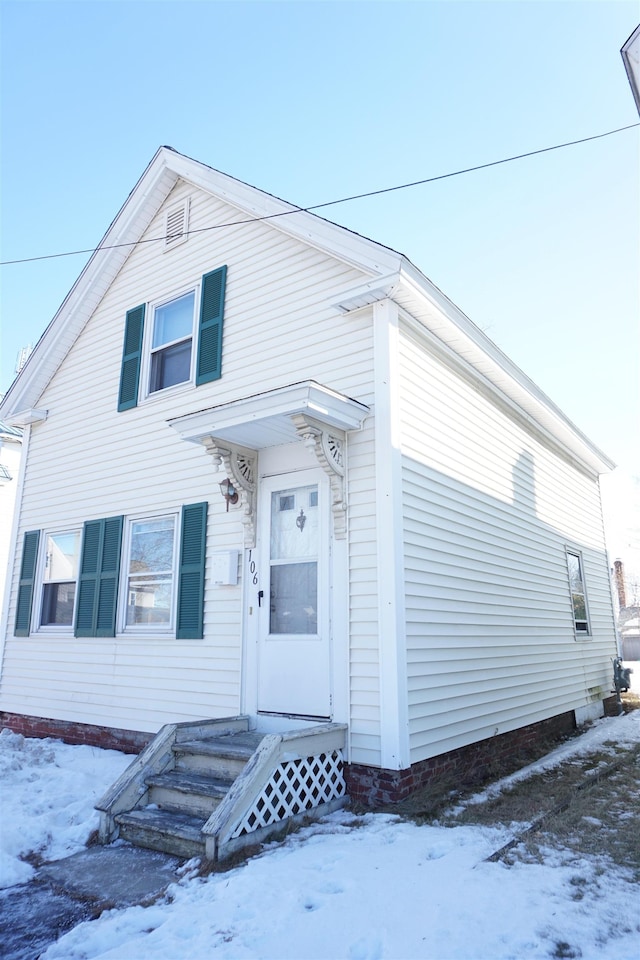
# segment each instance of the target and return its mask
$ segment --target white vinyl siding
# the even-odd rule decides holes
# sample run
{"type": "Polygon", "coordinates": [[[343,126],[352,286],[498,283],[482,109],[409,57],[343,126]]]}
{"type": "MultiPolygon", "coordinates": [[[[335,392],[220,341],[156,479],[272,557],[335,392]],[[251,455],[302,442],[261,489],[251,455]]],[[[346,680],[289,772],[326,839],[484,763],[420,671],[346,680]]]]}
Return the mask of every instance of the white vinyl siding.
{"type": "Polygon", "coordinates": [[[349,602],[350,638],[349,660],[351,761],[372,766],[379,765],[381,757],[380,664],[378,610],[378,588],[374,453],[374,425],[371,417],[365,422],[363,430],[349,437],[347,453],[349,483],[348,488],[348,523],[350,578],[349,602]]]}
{"type": "MultiPolygon", "coordinates": [[[[170,418],[305,379],[313,379],[366,403],[371,401],[371,322],[365,315],[345,318],[332,307],[364,274],[276,231],[270,224],[258,223],[191,235],[188,242],[167,250],[162,243],[136,246],[42,396],[40,405],[49,411],[49,419],[33,428],[19,528],[19,544],[25,530],[79,526],[88,518],[123,514],[129,517],[168,513],[184,502],[209,501],[207,549],[209,571],[213,552],[243,549],[242,511],[226,511],[210,456],[203,447],[182,441],[167,423],[170,418]],[[118,413],[117,404],[125,315],[132,306],[170,297],[221,264],[228,264],[222,379],[197,387],[191,384],[162,391],[137,407],[118,413]]],[[[203,641],[174,640],[164,634],[78,640],[70,636],[16,638],[8,636],[0,686],[1,710],[152,732],[165,722],[236,714],[241,708],[242,586],[213,586],[206,577],[203,641]]],[[[234,209],[179,182],[166,202],[172,205],[190,194],[190,230],[234,220],[234,209]]],[[[163,236],[163,208],[149,226],[145,237],[163,236]]],[[[372,587],[356,588],[355,606],[362,611],[372,587]]],[[[14,572],[9,623],[14,622],[18,572],[14,572]]]]}
{"type": "Polygon", "coordinates": [[[614,654],[615,646],[597,481],[568,462],[488,396],[433,356],[406,328],[401,339],[402,390],[401,395],[409,717],[412,762],[570,710],[609,695],[608,657],[614,654]],[[593,644],[576,644],[567,575],[565,543],[580,543],[592,614],[593,644]]]}

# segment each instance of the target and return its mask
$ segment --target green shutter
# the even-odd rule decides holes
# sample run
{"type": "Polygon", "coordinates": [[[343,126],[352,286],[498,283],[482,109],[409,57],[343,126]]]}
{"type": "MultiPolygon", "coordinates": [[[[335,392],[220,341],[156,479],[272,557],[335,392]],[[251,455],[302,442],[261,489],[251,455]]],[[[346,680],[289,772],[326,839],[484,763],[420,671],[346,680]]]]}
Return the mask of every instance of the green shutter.
{"type": "Polygon", "coordinates": [[[176,635],[177,639],[203,639],[203,613],[204,599],[207,502],[183,506],[181,532],[176,635]]]}
{"type": "Polygon", "coordinates": [[[127,312],[125,329],[120,384],[118,411],[129,409],[137,405],[143,337],[145,309],[144,304],[127,312]]]}
{"type": "Polygon", "coordinates": [[[78,588],[78,599],[76,615],[75,635],[79,637],[114,637],[116,629],[116,614],[123,520],[123,516],[85,522],[84,529],[78,588]]]}
{"type": "Polygon", "coordinates": [[[116,632],[116,615],[123,523],[123,516],[105,519],[104,524],[104,531],[100,569],[100,575],[96,614],[96,637],[114,637],[116,632]]]}
{"type": "Polygon", "coordinates": [[[30,631],[33,591],[40,534],[40,530],[25,532],[24,537],[17,605],[14,632],[16,636],[28,636],[30,631]]]}
{"type": "Polygon", "coordinates": [[[227,267],[224,266],[203,276],[199,328],[196,385],[212,381],[221,378],[222,343],[224,304],[227,267]]]}
{"type": "Polygon", "coordinates": [[[84,523],[83,539],[78,584],[78,596],[76,612],[75,636],[94,636],[94,610],[98,576],[98,568],[102,525],[104,521],[98,520],[84,523]]]}

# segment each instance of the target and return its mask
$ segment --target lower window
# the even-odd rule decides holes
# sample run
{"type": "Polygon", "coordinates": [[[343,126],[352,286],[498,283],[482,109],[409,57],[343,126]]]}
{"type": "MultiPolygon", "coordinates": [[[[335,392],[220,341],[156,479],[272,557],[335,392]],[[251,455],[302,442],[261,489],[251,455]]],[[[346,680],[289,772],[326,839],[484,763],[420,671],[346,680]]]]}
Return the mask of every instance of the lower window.
{"type": "Polygon", "coordinates": [[[42,594],[40,626],[69,626],[73,625],[81,539],[81,530],[73,530],[59,533],[49,533],[45,535],[44,567],[42,581],[42,594]]]}
{"type": "Polygon", "coordinates": [[[590,635],[590,628],[588,615],[586,591],[583,570],[583,563],[581,554],[576,551],[567,550],[567,559],[575,632],[580,635],[590,635]]]}
{"type": "Polygon", "coordinates": [[[130,521],[129,526],[126,562],[126,611],[124,629],[148,626],[171,629],[173,621],[176,550],[176,515],[130,521]]]}

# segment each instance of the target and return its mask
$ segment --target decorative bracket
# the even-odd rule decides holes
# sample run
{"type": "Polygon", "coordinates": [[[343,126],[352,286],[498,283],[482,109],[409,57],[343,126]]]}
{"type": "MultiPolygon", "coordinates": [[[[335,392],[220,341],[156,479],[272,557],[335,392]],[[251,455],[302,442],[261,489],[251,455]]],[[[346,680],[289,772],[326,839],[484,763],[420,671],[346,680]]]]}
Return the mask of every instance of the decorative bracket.
{"type": "Polygon", "coordinates": [[[345,476],[345,458],[346,436],[344,432],[333,428],[329,429],[304,414],[295,414],[291,417],[299,437],[307,448],[314,452],[320,465],[328,476],[330,483],[335,536],[339,539],[346,538],[346,514],[347,510],[345,476]]]}
{"type": "Polygon", "coordinates": [[[244,526],[244,546],[249,547],[255,547],[256,529],[257,455],[256,451],[219,441],[214,437],[208,436],[201,439],[203,445],[213,458],[215,472],[225,472],[227,477],[240,493],[240,503],[243,509],[242,521],[244,526]]]}

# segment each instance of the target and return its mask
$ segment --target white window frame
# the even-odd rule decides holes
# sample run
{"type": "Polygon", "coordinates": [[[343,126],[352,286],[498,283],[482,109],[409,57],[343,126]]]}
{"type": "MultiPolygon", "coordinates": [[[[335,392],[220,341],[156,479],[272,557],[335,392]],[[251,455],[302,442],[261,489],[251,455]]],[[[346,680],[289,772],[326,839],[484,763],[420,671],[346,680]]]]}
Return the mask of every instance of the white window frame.
{"type": "Polygon", "coordinates": [[[80,569],[80,564],[82,552],[83,530],[82,525],[68,528],[56,528],[44,529],[41,534],[41,539],[35,584],[35,607],[32,612],[32,632],[55,633],[68,633],[74,630],[79,589],[80,569]],[[70,583],[70,580],[59,580],[45,581],[48,557],[47,545],[48,539],[66,535],[78,535],[78,551],[73,610],[70,624],[42,624],[45,589],[47,583],[70,583]]]}
{"type": "Polygon", "coordinates": [[[575,638],[580,639],[591,638],[592,634],[586,583],[584,561],[582,551],[571,546],[565,547],[569,593],[575,638]],[[582,596],[584,601],[585,615],[585,620],[577,619],[575,606],[573,597],[574,593],[572,586],[570,563],[570,557],[577,559],[581,576],[582,592],[582,596]],[[584,623],[586,628],[581,630],[578,626],[579,623],[584,623]]]}
{"type": "Polygon", "coordinates": [[[125,518],[122,548],[117,620],[117,636],[136,636],[160,635],[175,636],[176,629],[181,527],[180,510],[167,510],[156,513],[146,513],[125,518]],[[130,592],[129,583],[129,568],[133,526],[137,523],[171,518],[174,522],[174,536],[172,566],[172,584],[170,604],[170,615],[168,624],[157,623],[127,624],[127,612],[130,592]]]}
{"type": "Polygon", "coordinates": [[[201,283],[195,283],[156,300],[149,302],[147,312],[147,318],[144,325],[144,333],[142,354],[143,358],[141,373],[142,379],[141,401],[153,400],[184,389],[194,385],[197,360],[199,315],[200,311],[201,283]],[[154,352],[153,345],[153,335],[157,310],[192,293],[194,298],[191,337],[191,351],[189,377],[185,380],[175,384],[151,391],[152,356],[154,352]]]}

